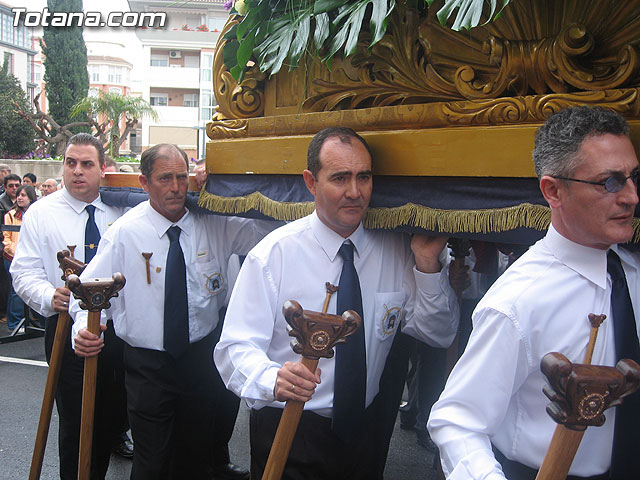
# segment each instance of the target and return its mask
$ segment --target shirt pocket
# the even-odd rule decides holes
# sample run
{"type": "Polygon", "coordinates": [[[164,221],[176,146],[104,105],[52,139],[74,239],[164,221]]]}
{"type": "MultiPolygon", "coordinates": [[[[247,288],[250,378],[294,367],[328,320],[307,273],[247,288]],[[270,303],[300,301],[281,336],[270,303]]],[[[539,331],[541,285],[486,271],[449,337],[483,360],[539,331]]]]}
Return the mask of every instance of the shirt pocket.
{"type": "Polygon", "coordinates": [[[226,292],[227,281],[217,261],[209,261],[207,262],[196,262],[195,268],[196,266],[197,281],[203,296],[205,297],[217,295],[222,292],[226,292]]]}
{"type": "Polygon", "coordinates": [[[375,326],[375,332],[378,339],[383,341],[390,338],[393,338],[404,313],[405,292],[384,292],[375,294],[374,318],[375,326]]]}

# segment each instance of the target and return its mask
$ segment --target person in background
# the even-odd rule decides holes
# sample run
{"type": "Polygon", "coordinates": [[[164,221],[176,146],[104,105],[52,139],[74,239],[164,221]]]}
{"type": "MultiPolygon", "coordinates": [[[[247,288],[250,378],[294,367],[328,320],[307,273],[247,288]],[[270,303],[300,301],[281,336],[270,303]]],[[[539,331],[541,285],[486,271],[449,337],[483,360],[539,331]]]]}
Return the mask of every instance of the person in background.
{"type": "Polygon", "coordinates": [[[58,185],[57,181],[53,178],[50,178],[45,181],[41,184],[42,195],[45,196],[49,195],[57,190],[58,185]]]}
{"type": "Polygon", "coordinates": [[[11,168],[6,164],[0,164],[0,194],[4,193],[4,177],[10,174],[11,174],[11,168]]]}
{"type": "Polygon", "coordinates": [[[37,198],[41,198],[42,194],[39,187],[39,183],[37,183],[37,178],[35,174],[31,173],[26,173],[25,175],[24,173],[22,180],[22,184],[27,185],[33,186],[37,197],[37,198]]]}
{"type": "Polygon", "coordinates": [[[110,156],[105,154],[105,163],[106,167],[105,168],[105,172],[117,172],[118,170],[117,162],[111,157],[110,156]]]}
{"type": "Polygon", "coordinates": [[[5,192],[0,195],[0,213],[2,221],[4,221],[4,216],[15,204],[17,189],[21,184],[21,180],[19,176],[15,174],[9,174],[4,177],[4,188],[5,192]]]}
{"type": "Polygon", "coordinates": [[[37,179],[36,175],[32,173],[27,173],[23,175],[22,183],[26,185],[31,185],[29,186],[35,187],[35,186],[37,179]]]}
{"type": "MultiPolygon", "coordinates": [[[[30,185],[22,184],[17,190],[15,206],[5,214],[4,225],[21,226],[23,216],[31,204],[37,200],[35,189],[30,185]]],[[[7,327],[11,333],[18,325],[24,314],[24,303],[16,293],[11,285],[7,302],[7,327]]],[[[3,231],[3,262],[6,270],[8,273],[15,251],[19,236],[19,231],[3,231]]]]}

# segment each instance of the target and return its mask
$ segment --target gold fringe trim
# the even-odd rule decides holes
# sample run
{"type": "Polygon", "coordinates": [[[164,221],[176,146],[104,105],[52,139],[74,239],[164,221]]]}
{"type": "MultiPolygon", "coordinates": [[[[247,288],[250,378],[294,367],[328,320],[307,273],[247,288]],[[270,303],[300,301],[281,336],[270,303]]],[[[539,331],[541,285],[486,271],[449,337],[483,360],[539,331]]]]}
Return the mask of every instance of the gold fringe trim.
{"type": "MultiPolygon", "coordinates": [[[[527,203],[505,208],[474,210],[452,210],[436,209],[412,203],[408,203],[400,207],[386,208],[370,208],[364,220],[364,226],[369,229],[391,229],[403,226],[419,227],[426,230],[452,233],[476,233],[481,234],[510,231],[522,227],[543,231],[547,229],[551,220],[551,212],[549,207],[527,203]]],[[[206,192],[203,187],[198,202],[199,206],[214,212],[229,214],[241,214],[253,209],[275,219],[289,221],[304,217],[314,210],[314,202],[280,202],[270,199],[258,192],[242,197],[223,197],[206,192]]],[[[635,218],[633,222],[634,232],[633,243],[640,242],[640,219],[635,218]]]]}
{"type": "Polygon", "coordinates": [[[301,218],[313,212],[314,208],[314,202],[279,202],[271,199],[258,192],[242,197],[225,197],[212,194],[203,189],[200,194],[198,202],[199,206],[214,212],[229,214],[236,214],[245,213],[251,210],[256,210],[267,216],[271,217],[275,219],[289,221],[301,218]]]}
{"type": "Polygon", "coordinates": [[[551,213],[548,207],[526,203],[515,206],[496,209],[468,210],[452,210],[436,209],[411,203],[399,207],[391,208],[371,208],[364,222],[366,228],[374,229],[378,228],[389,229],[404,225],[419,227],[426,230],[453,233],[485,233],[510,231],[519,227],[525,227],[543,231],[547,229],[551,219],[551,213]]]}

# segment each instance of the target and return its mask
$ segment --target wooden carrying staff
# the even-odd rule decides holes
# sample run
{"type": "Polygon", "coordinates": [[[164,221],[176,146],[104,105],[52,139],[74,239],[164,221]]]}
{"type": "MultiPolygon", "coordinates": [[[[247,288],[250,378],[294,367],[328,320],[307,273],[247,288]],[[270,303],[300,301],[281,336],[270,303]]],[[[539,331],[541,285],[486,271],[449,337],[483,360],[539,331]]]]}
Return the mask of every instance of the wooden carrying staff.
{"type": "MultiPolygon", "coordinates": [[[[125,284],[125,277],[120,273],[115,273],[111,279],[94,279],[93,281],[81,282],[78,276],[70,275],[67,281],[69,288],[80,302],[80,308],[89,311],[88,318],[87,331],[100,336],[100,311],[110,307],[110,298],[118,296],[117,292],[122,289],[125,284]]],[[[79,454],[78,473],[78,480],[88,480],[90,476],[91,456],[95,402],[95,396],[97,372],[98,356],[85,357],[83,385],[79,454]]]]}
{"type": "Polygon", "coordinates": [[[604,411],[608,408],[622,403],[622,398],[635,392],[640,386],[640,366],[634,361],[627,359],[620,360],[615,367],[598,366],[590,365],[599,325],[607,316],[590,314],[589,318],[592,328],[584,364],[573,364],[563,355],[555,352],[545,355],[541,362],[541,369],[550,383],[544,387],[544,394],[552,401],[547,407],[547,413],[558,423],[549,447],[535,480],[564,480],[567,476],[583,435],[588,426],[602,426],[605,421],[604,411]]]}
{"type": "MultiPolygon", "coordinates": [[[[36,437],[29,475],[29,480],[36,480],[40,478],[44,455],[50,424],[53,406],[60,374],[65,343],[69,341],[69,330],[70,320],[68,312],[63,312],[58,314],[58,319],[51,355],[36,437]]],[[[72,257],[75,246],[68,246],[68,250],[63,250],[57,253],[58,262],[63,273],[61,279],[66,282],[69,275],[80,275],[87,265],[72,257]]]]}
{"type": "MultiPolygon", "coordinates": [[[[295,337],[291,342],[294,352],[302,355],[301,363],[312,373],[316,370],[319,358],[332,358],[334,354],[333,347],[338,343],[343,343],[347,337],[357,331],[362,322],[360,316],[355,312],[349,309],[340,316],[326,313],[331,295],[337,291],[337,287],[327,282],[326,287],[326,296],[322,312],[316,312],[303,310],[299,303],[293,300],[285,302],[283,309],[283,314],[290,327],[289,335],[295,337]]],[[[284,408],[262,478],[262,480],[277,480],[281,478],[305,403],[301,401],[289,400],[284,408]]]]}

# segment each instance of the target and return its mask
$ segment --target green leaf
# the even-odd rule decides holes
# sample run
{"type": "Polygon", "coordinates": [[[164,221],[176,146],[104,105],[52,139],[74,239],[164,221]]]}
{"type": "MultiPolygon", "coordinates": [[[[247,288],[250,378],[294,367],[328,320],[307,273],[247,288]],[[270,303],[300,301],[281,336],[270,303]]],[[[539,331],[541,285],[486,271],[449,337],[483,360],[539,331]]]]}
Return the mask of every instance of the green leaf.
{"type": "Polygon", "coordinates": [[[487,22],[496,19],[511,0],[500,0],[502,4],[501,8],[496,13],[498,0],[446,0],[444,5],[437,13],[437,17],[441,24],[445,25],[452,15],[455,9],[459,9],[451,29],[453,30],[469,29],[478,25],[485,5],[489,6],[489,13],[487,17],[487,22]]]}
{"type": "MultiPolygon", "coordinates": [[[[237,58],[237,54],[240,44],[236,41],[229,41],[224,45],[223,56],[223,60],[226,67],[231,71],[233,70],[234,67],[238,66],[237,58]]],[[[237,79],[237,78],[232,71],[232,75],[237,79]]]]}
{"type": "Polygon", "coordinates": [[[317,15],[321,13],[325,13],[334,10],[336,10],[344,5],[350,2],[347,0],[318,0],[314,2],[314,14],[317,15]]]}
{"type": "Polygon", "coordinates": [[[309,15],[301,18],[295,33],[294,41],[291,43],[289,58],[290,56],[290,70],[297,67],[300,59],[305,50],[309,40],[311,26],[310,28],[311,20],[311,14],[309,11],[309,15]]]}
{"type": "Polygon", "coordinates": [[[283,18],[279,18],[269,23],[268,28],[269,35],[265,38],[263,42],[255,47],[254,52],[259,60],[260,69],[265,72],[269,71],[273,75],[279,71],[289,51],[292,41],[294,33],[294,24],[283,18]]]}
{"type": "Polygon", "coordinates": [[[251,58],[253,52],[255,39],[255,31],[251,31],[239,46],[236,55],[237,60],[237,64],[242,67],[246,67],[247,63],[251,58]]]}
{"type": "Polygon", "coordinates": [[[352,2],[348,7],[343,7],[333,23],[337,28],[335,31],[334,36],[329,48],[329,52],[324,60],[331,58],[344,44],[344,56],[347,57],[355,51],[365,12],[368,5],[373,0],[360,0],[352,2]]]}
{"type": "Polygon", "coordinates": [[[372,40],[370,46],[372,46],[382,38],[386,32],[389,16],[395,7],[395,0],[390,0],[388,3],[387,0],[373,0],[373,8],[371,16],[370,24],[372,35],[372,40]]]}
{"type": "Polygon", "coordinates": [[[246,16],[243,19],[237,26],[236,36],[238,41],[242,41],[246,34],[253,29],[260,20],[260,11],[257,7],[253,9],[250,9],[246,16]]]}
{"type": "Polygon", "coordinates": [[[315,21],[316,25],[314,33],[314,41],[317,49],[320,49],[327,38],[328,38],[330,30],[329,23],[329,17],[327,13],[323,13],[315,16],[315,21]]]}

